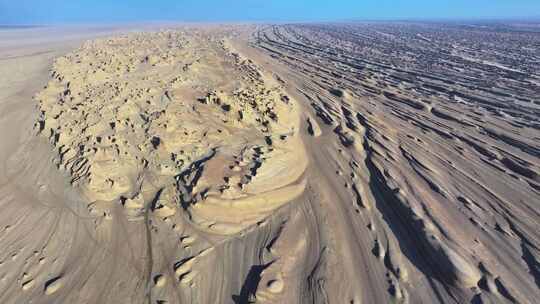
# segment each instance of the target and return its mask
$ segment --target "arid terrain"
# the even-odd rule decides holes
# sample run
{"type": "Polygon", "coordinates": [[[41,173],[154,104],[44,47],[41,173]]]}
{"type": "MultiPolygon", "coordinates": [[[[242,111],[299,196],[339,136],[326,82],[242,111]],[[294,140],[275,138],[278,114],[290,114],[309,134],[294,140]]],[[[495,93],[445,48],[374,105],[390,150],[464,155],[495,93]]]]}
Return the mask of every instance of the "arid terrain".
{"type": "Polygon", "coordinates": [[[372,23],[249,25],[174,25],[132,28],[54,29],[12,29],[0,31],[0,294],[1,303],[537,303],[540,293],[540,26],[536,23],[420,23],[372,23]]]}

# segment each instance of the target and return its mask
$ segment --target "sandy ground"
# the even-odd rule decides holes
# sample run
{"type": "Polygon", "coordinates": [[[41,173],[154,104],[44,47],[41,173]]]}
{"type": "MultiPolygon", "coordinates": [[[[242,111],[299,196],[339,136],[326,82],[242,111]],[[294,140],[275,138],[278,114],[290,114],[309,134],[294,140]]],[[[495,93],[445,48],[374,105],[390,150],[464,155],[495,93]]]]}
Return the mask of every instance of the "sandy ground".
{"type": "MultiPolygon", "coordinates": [[[[42,252],[57,230],[56,226],[66,219],[66,213],[71,213],[67,217],[75,219],[78,199],[70,191],[65,177],[52,165],[49,144],[36,136],[31,127],[38,115],[33,95],[47,83],[53,59],[77,46],[85,39],[97,37],[112,31],[100,29],[91,30],[85,29],[33,28],[32,29],[0,30],[1,43],[0,50],[1,65],[0,122],[0,136],[2,140],[0,152],[0,181],[2,197],[1,202],[3,211],[1,216],[2,228],[2,302],[11,303],[18,303],[28,298],[22,292],[35,284],[28,271],[23,269],[32,255],[42,252]],[[9,260],[16,262],[10,266],[5,263],[9,260]],[[13,234],[9,234],[10,228],[17,228],[12,230],[13,234]]],[[[45,281],[53,280],[52,273],[43,273],[45,281]]],[[[47,259],[43,256],[38,258],[43,262],[47,259]]],[[[65,227],[63,231],[68,231],[72,228],[65,227]]],[[[35,286],[44,290],[45,286],[35,286]]],[[[56,247],[59,251],[63,247],[56,247]]]]}
{"type": "MultiPolygon", "coordinates": [[[[435,40],[425,28],[417,35],[414,29],[375,27],[354,29],[354,34],[373,45],[368,49],[357,47],[347,27],[186,25],[159,32],[154,24],[142,32],[115,27],[70,29],[40,28],[0,31],[0,293],[0,303],[495,303],[532,303],[539,296],[538,231],[539,173],[537,102],[538,75],[516,66],[453,47],[454,70],[469,61],[467,80],[473,83],[476,76],[499,72],[499,87],[465,87],[457,79],[423,78],[414,70],[421,60],[412,59],[399,70],[379,54],[386,41],[409,32],[432,48],[435,40]],[[448,84],[461,93],[448,97],[448,84]],[[501,97],[501,90],[514,97],[501,97]]],[[[414,52],[426,57],[425,48],[414,52]]]]}

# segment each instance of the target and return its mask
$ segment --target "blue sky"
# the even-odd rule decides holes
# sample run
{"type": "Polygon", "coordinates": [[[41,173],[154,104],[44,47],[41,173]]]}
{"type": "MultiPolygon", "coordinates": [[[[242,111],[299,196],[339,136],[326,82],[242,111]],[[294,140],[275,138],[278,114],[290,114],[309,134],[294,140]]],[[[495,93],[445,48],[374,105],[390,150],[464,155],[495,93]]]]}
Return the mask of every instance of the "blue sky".
{"type": "Polygon", "coordinates": [[[540,17],[540,0],[375,0],[371,1],[365,0],[206,0],[69,0],[0,0],[0,24],[39,24],[119,22],[144,21],[302,21],[364,19],[412,19],[471,18],[540,17]]]}

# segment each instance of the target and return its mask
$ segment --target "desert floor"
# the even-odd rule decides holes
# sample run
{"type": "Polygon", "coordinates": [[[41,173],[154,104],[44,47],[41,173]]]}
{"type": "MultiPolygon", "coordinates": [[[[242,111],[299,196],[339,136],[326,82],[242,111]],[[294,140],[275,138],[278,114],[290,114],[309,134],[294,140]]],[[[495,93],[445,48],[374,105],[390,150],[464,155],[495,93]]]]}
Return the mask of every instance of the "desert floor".
{"type": "Polygon", "coordinates": [[[535,303],[540,294],[540,73],[540,31],[528,24],[471,25],[426,23],[357,23],[353,24],[238,25],[163,25],[60,28],[48,27],[0,30],[0,303],[535,303]]]}

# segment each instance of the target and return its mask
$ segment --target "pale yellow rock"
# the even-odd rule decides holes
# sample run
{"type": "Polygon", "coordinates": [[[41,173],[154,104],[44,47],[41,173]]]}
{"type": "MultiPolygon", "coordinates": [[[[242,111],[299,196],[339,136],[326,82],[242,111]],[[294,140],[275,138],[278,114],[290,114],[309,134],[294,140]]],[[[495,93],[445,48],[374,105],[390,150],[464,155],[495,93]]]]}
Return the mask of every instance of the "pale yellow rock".
{"type": "Polygon", "coordinates": [[[34,285],[34,280],[32,279],[30,279],[22,283],[22,290],[25,291],[30,290],[34,285]]]}
{"type": "Polygon", "coordinates": [[[45,293],[46,295],[50,295],[56,293],[59,289],[63,287],[64,283],[64,279],[61,277],[59,278],[54,279],[54,281],[48,283],[45,288],[45,293]]]}
{"type": "Polygon", "coordinates": [[[162,275],[157,275],[154,279],[155,285],[157,288],[161,288],[164,287],[167,282],[167,280],[166,276],[162,275]]]}

